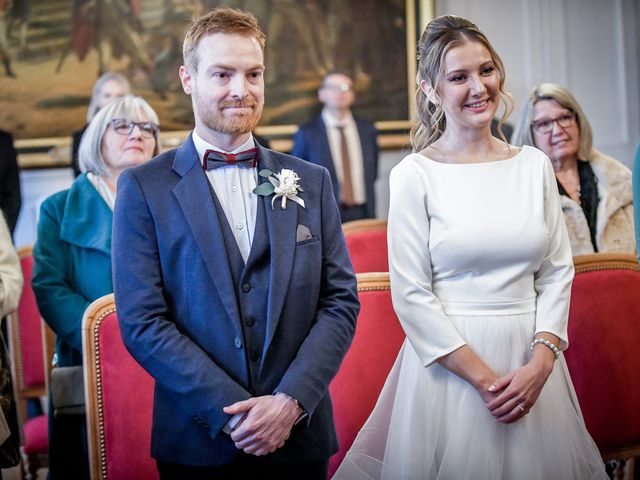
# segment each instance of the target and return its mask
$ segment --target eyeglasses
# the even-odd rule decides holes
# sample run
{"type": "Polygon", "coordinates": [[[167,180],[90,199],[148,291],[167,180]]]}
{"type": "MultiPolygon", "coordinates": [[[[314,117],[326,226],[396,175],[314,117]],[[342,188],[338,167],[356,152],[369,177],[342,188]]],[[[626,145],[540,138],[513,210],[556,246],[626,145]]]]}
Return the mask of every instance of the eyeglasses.
{"type": "Polygon", "coordinates": [[[537,121],[532,123],[531,127],[536,133],[541,134],[545,134],[551,132],[556,122],[563,128],[567,128],[571,126],[575,123],[576,117],[576,113],[570,113],[559,116],[553,119],[545,119],[537,121]]]}
{"type": "Polygon", "coordinates": [[[112,127],[115,132],[121,135],[130,135],[136,125],[139,129],[143,137],[148,138],[156,138],[159,131],[159,126],[151,122],[135,122],[120,118],[115,118],[110,121],[112,127]]]}
{"type": "Polygon", "coordinates": [[[347,92],[353,90],[353,86],[351,84],[347,83],[341,83],[339,84],[327,84],[323,85],[323,88],[325,88],[333,90],[339,90],[343,92],[347,92]]]}

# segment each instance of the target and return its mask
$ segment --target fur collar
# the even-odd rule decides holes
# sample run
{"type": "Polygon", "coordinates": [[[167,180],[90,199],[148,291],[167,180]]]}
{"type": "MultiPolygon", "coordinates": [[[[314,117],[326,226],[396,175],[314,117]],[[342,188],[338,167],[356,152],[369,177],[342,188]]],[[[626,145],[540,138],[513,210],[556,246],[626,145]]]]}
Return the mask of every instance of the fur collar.
{"type": "Polygon", "coordinates": [[[620,162],[600,152],[594,148],[592,151],[592,158],[588,160],[598,180],[599,188],[604,188],[611,196],[615,198],[622,207],[633,203],[631,184],[631,171],[624,165],[620,162]]]}

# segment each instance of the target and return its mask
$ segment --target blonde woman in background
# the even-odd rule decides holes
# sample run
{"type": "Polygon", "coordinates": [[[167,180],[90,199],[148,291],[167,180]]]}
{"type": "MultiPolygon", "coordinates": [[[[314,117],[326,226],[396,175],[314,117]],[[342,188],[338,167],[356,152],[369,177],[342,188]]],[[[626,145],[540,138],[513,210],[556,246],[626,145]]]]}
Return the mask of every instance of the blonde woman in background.
{"type": "Polygon", "coordinates": [[[516,145],[530,145],[539,148],[551,159],[557,181],[562,208],[569,235],[573,256],[601,252],[635,253],[633,204],[631,171],[625,165],[593,148],[591,127],[582,109],[574,97],[565,87],[552,83],[543,83],[533,89],[524,108],[518,125],[511,140],[516,145]]]}

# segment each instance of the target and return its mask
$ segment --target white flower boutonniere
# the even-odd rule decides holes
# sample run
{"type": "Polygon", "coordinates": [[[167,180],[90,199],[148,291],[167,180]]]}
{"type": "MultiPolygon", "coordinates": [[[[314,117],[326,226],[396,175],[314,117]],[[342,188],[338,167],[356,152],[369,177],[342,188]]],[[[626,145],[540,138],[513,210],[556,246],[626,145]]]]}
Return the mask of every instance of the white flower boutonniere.
{"type": "Polygon", "coordinates": [[[298,183],[300,178],[294,170],[287,169],[283,169],[278,173],[274,173],[266,169],[259,171],[260,176],[269,180],[269,182],[265,182],[257,186],[252,192],[258,195],[265,196],[274,195],[272,199],[272,208],[274,208],[274,203],[276,199],[281,198],[281,208],[285,210],[287,199],[292,200],[304,208],[305,207],[304,200],[300,198],[297,194],[304,191],[298,183]]]}

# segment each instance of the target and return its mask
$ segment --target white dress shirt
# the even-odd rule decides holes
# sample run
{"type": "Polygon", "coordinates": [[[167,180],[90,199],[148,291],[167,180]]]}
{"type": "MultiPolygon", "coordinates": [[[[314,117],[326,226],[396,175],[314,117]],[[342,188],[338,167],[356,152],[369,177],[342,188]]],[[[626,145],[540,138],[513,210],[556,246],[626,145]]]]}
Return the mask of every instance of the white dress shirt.
{"type": "Polygon", "coordinates": [[[344,127],[344,131],[350,158],[350,170],[351,174],[354,199],[356,205],[361,205],[366,203],[366,195],[363,166],[363,158],[362,147],[356,123],[350,112],[347,117],[340,120],[331,115],[327,109],[322,110],[322,118],[325,124],[330,150],[339,184],[342,186],[344,181],[343,176],[343,168],[341,142],[338,127],[344,127]]]}
{"type": "MultiPolygon", "coordinates": [[[[247,168],[234,165],[228,165],[212,170],[205,170],[206,175],[221,205],[245,263],[248,259],[254,235],[257,211],[257,196],[252,192],[257,185],[258,175],[256,168],[247,168]]],[[[255,147],[255,143],[251,134],[247,141],[232,151],[228,152],[209,143],[202,139],[194,130],[192,137],[201,165],[205,152],[210,149],[226,153],[238,153],[255,147]]]]}

